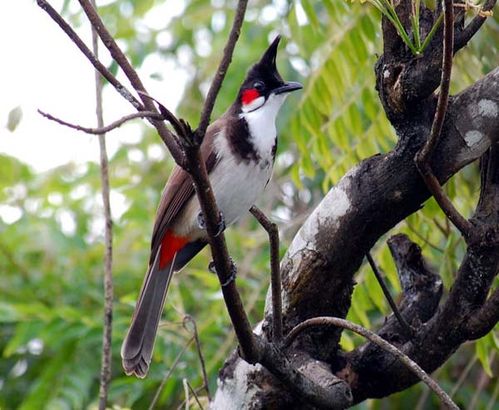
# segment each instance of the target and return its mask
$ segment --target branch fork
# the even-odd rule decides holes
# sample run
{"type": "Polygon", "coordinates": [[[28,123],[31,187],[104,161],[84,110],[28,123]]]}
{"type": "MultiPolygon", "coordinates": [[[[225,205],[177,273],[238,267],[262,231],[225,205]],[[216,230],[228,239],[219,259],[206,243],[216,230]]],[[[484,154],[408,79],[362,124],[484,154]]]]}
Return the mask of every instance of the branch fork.
{"type": "MultiPolygon", "coordinates": [[[[334,325],[352,329],[356,326],[338,318],[314,318],[299,324],[284,338],[282,328],[281,286],[278,252],[279,246],[278,229],[256,207],[252,208],[251,212],[268,232],[271,250],[272,292],[273,305],[272,342],[253,333],[234,280],[228,281],[232,272],[232,263],[226,246],[224,234],[218,232],[219,214],[204,162],[201,157],[199,147],[206,131],[217,95],[231,59],[239,35],[247,4],[247,0],[239,0],[234,21],[224,53],[204,105],[198,128],[193,131],[188,123],[176,117],[155,99],[149,96],[138,76],[103,24],[89,0],[79,0],[92,25],[97,31],[100,38],[120,67],[124,71],[140,101],[119,82],[114,77],[85,46],[68,25],[45,0],[38,0],[38,4],[55,20],[77,45],[101,74],[140,112],[146,111],[152,114],[147,116],[155,127],[176,162],[191,175],[205,220],[214,262],[219,279],[226,304],[239,344],[241,356],[251,364],[260,363],[293,391],[318,407],[335,408],[348,407],[352,402],[351,386],[342,380],[336,378],[334,390],[329,380],[327,385],[322,384],[305,372],[297,369],[285,354],[285,350],[302,330],[314,323],[325,322],[320,325],[329,326],[335,321],[334,325]],[[171,123],[175,133],[169,131],[162,119],[171,123]]],[[[453,29],[452,0],[445,0],[444,43],[445,47],[440,96],[430,138],[425,147],[415,160],[429,188],[438,193],[441,187],[432,185],[432,178],[436,180],[429,164],[429,160],[438,140],[445,116],[452,63],[453,41],[453,29]]],[[[461,222],[445,204],[441,207],[448,210],[457,226],[461,222]]],[[[470,222],[465,220],[463,231],[471,232],[470,222]]],[[[496,306],[498,297],[494,296],[489,304],[496,306]]],[[[385,349],[395,354],[394,346],[385,349]]]]}

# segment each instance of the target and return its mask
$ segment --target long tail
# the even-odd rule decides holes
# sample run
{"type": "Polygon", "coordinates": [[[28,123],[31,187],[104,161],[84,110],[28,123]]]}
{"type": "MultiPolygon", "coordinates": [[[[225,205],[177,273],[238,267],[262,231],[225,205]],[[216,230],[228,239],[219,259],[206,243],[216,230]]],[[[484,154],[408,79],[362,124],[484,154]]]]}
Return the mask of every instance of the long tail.
{"type": "Polygon", "coordinates": [[[154,260],[145,277],[129,330],[121,348],[122,363],[126,374],[130,375],[134,374],[141,378],[145,377],[148,371],[157,331],[163,308],[168,287],[173,273],[179,270],[188,262],[205,246],[205,242],[197,241],[186,245],[174,255],[171,261],[164,265],[160,262],[165,253],[160,246],[154,260]]]}

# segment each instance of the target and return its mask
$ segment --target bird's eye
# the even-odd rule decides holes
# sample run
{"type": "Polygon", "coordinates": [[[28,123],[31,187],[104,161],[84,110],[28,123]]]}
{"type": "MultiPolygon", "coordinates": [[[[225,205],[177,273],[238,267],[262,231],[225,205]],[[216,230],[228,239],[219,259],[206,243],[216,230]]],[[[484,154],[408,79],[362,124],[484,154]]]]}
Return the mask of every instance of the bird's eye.
{"type": "Polygon", "coordinates": [[[260,92],[264,90],[265,86],[263,82],[259,81],[257,81],[253,84],[253,88],[260,92]]]}

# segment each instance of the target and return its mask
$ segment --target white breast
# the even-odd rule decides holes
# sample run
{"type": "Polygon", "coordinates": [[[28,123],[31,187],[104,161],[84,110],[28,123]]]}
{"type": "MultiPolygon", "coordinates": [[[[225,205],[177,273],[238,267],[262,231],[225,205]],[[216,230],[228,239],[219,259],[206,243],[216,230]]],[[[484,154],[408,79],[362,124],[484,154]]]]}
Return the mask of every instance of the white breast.
{"type": "MultiPolygon", "coordinates": [[[[258,155],[258,162],[243,160],[235,156],[228,144],[226,137],[221,133],[215,137],[214,144],[219,157],[216,165],[210,174],[210,180],[218,206],[224,216],[226,226],[230,225],[247,212],[262,193],[272,173],[273,163],[272,151],[276,142],[276,127],[275,122],[278,111],[288,94],[275,95],[271,94],[263,106],[253,111],[239,114],[246,119],[250,133],[250,139],[258,155]]],[[[197,219],[200,209],[197,198],[193,198],[187,205],[175,228],[178,234],[202,237],[205,233],[198,228],[197,219]]]]}
{"type": "Polygon", "coordinates": [[[270,95],[264,105],[260,108],[253,111],[247,112],[240,114],[247,121],[252,141],[258,153],[262,159],[270,155],[275,143],[276,135],[276,118],[280,108],[282,105],[288,94],[286,93],[276,95],[272,94],[270,95]]]}

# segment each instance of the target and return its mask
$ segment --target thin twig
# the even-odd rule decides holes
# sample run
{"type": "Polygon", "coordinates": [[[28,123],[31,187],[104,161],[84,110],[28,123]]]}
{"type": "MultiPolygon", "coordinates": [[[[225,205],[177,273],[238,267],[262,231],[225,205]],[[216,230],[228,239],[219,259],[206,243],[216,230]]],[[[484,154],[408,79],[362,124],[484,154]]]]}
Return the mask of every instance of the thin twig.
{"type": "Polygon", "coordinates": [[[170,368],[161,382],[150,405],[149,406],[149,410],[151,410],[155,407],[161,393],[168,380],[178,364],[180,359],[194,339],[192,336],[187,342],[182,349],[177,355],[172,364],[170,368]]]}
{"type": "MultiPolygon", "coordinates": [[[[136,91],[139,92],[147,93],[145,88],[137,73],[133,68],[124,54],[119,47],[114,39],[106,28],[104,24],[95,9],[92,5],[89,0],[78,0],[88,18],[91,24],[96,30],[103,43],[109,51],[113,58],[123,71],[136,91]]],[[[184,160],[183,153],[176,140],[163,122],[156,120],[152,120],[153,125],[157,128],[159,134],[177,164],[182,164],[184,160]]],[[[151,99],[139,94],[145,108],[147,111],[157,112],[155,105],[151,99]]]]}
{"type": "Polygon", "coordinates": [[[441,133],[447,109],[452,68],[453,47],[454,39],[454,27],[453,0],[443,0],[444,18],[444,30],[443,49],[442,72],[437,106],[429,137],[422,149],[416,155],[415,161],[418,169],[429,190],[435,198],[440,207],[453,224],[457,227],[464,237],[469,239],[472,232],[472,226],[470,222],[462,216],[452,203],[445,193],[438,180],[433,173],[431,167],[430,160],[441,133]]]}
{"type": "MultiPolygon", "coordinates": [[[[105,228],[104,237],[105,245],[104,268],[104,311],[101,367],[99,397],[99,410],[105,410],[107,406],[107,402],[109,386],[111,380],[112,340],[113,298],[113,292],[112,262],[113,250],[112,246],[113,232],[110,199],[109,166],[106,147],[105,134],[99,133],[98,138],[99,142],[102,194],[105,222],[105,228]]],[[[104,124],[103,115],[103,102],[102,97],[103,85],[102,78],[96,69],[95,76],[96,112],[98,128],[102,129],[104,124]]],[[[92,27],[92,46],[94,55],[98,60],[98,38],[95,29],[92,27]]]]}
{"type": "Polygon", "coordinates": [[[84,132],[88,134],[104,134],[115,129],[119,127],[125,123],[131,120],[139,118],[153,118],[159,120],[163,119],[161,115],[155,112],[147,111],[141,111],[136,113],[132,113],[125,116],[117,120],[106,126],[95,128],[89,127],[85,127],[67,122],[52,115],[48,113],[41,111],[39,108],[37,111],[43,116],[48,119],[56,122],[60,124],[76,130],[84,132]]]}
{"type": "MultiPolygon", "coordinates": [[[[203,390],[204,390],[204,386],[200,386],[202,387],[199,387],[194,390],[192,390],[192,388],[191,386],[191,391],[192,391],[197,395],[198,394],[203,390]]],[[[181,408],[185,406],[186,401],[185,399],[177,406],[177,410],[183,409],[181,408]]],[[[190,387],[190,384],[189,385],[190,387]]]]}
{"type": "Polygon", "coordinates": [[[204,386],[209,400],[211,401],[211,395],[209,389],[209,382],[206,370],[205,362],[204,357],[202,353],[201,345],[198,333],[197,326],[196,322],[192,316],[186,315],[184,318],[184,328],[186,328],[186,322],[192,323],[193,329],[193,335],[195,342],[198,356],[201,367],[204,386]]]}
{"type": "Polygon", "coordinates": [[[379,271],[375,262],[369,251],[366,255],[366,257],[381,288],[383,293],[391,308],[400,325],[402,330],[405,335],[409,339],[413,337],[414,333],[413,329],[411,327],[403,317],[399,311],[382,276],[380,271],[379,271]]]}
{"type": "Polygon", "coordinates": [[[282,324],[282,310],[281,279],[279,259],[279,231],[277,225],[267,218],[261,210],[255,206],[253,206],[250,211],[260,224],[264,228],[268,234],[270,246],[270,257],[271,279],[272,305],[272,335],[273,341],[279,343],[281,340],[283,335],[282,324]]]}
{"type": "Polygon", "coordinates": [[[463,47],[469,42],[482,26],[486,20],[491,14],[489,14],[492,10],[495,5],[497,0],[487,0],[487,2],[481,6],[481,12],[475,16],[472,20],[461,32],[456,39],[454,47],[454,51],[457,51],[463,47]]]}
{"type": "Polygon", "coordinates": [[[289,347],[291,344],[300,333],[311,328],[322,327],[330,327],[332,326],[347,329],[364,337],[384,350],[389,352],[399,359],[402,363],[430,388],[436,393],[444,405],[451,409],[459,410],[459,408],[442,388],[415,362],[397,348],[373,332],[358,325],[343,319],[332,317],[318,317],[306,320],[293,328],[285,339],[284,345],[289,347]]]}
{"type": "Polygon", "coordinates": [[[211,114],[213,110],[215,102],[228,68],[231,62],[234,49],[237,41],[239,37],[247,6],[247,0],[239,0],[229,38],[224,48],[222,59],[217,69],[216,74],[212,82],[205,101],[199,123],[196,133],[199,138],[203,138],[210,121],[211,114]]]}
{"type": "Polygon", "coordinates": [[[196,392],[192,387],[188,380],[187,379],[183,379],[185,380],[190,391],[194,397],[198,405],[201,410],[205,410],[204,409],[202,405],[199,400],[198,396],[196,392]]]}
{"type": "Polygon", "coordinates": [[[119,82],[113,74],[105,67],[85,44],[72,28],[52,6],[44,0],[37,0],[38,6],[42,8],[59,26],[68,36],[101,75],[109,81],[119,93],[122,96],[134,106],[139,111],[143,111],[144,109],[143,105],[137,100],[125,86],[119,82]]]}

